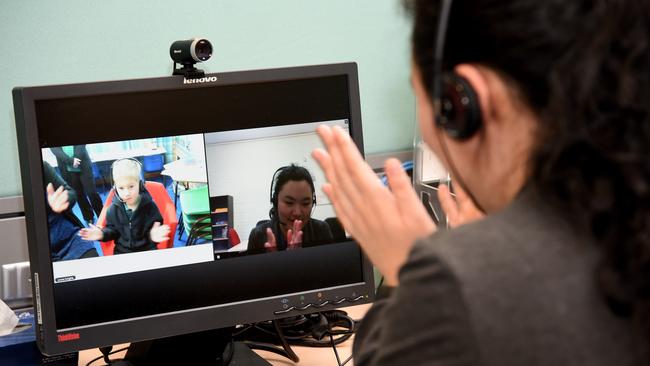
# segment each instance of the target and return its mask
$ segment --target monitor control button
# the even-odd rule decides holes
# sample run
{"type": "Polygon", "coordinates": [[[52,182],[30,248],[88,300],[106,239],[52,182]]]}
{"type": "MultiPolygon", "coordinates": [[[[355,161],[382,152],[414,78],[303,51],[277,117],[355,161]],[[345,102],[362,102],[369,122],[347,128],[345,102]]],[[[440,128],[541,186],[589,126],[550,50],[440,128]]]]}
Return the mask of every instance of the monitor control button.
{"type": "Polygon", "coordinates": [[[315,307],[320,308],[330,303],[328,300],[324,300],[324,301],[318,304],[314,304],[315,307]]]}
{"type": "Polygon", "coordinates": [[[342,303],[348,300],[346,299],[348,298],[342,298],[337,300],[332,302],[332,303],[337,305],[342,303]]]}
{"type": "Polygon", "coordinates": [[[356,302],[364,298],[364,297],[365,296],[362,295],[358,296],[352,299],[348,299],[348,301],[352,302],[356,302]]]}
{"type": "Polygon", "coordinates": [[[274,314],[277,315],[285,314],[291,311],[295,310],[296,309],[292,306],[290,306],[285,309],[276,311],[274,311],[274,314]]]}
{"type": "Polygon", "coordinates": [[[313,304],[309,303],[305,305],[300,307],[296,307],[296,310],[305,310],[313,306],[313,304]]]}

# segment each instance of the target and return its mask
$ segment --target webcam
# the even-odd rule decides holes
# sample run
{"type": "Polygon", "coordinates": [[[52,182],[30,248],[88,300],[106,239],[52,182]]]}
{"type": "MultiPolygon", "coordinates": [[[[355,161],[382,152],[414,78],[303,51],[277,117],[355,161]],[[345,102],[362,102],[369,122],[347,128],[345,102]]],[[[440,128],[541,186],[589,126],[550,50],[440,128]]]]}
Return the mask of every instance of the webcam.
{"type": "Polygon", "coordinates": [[[173,75],[182,75],[188,78],[199,78],[205,75],[203,71],[204,70],[196,69],[194,65],[198,62],[206,61],[211,57],[213,49],[211,44],[207,39],[197,38],[186,40],[181,40],[173,42],[170,48],[170,56],[173,61],[173,75]],[[177,64],[181,64],[182,68],[177,68],[177,64]]]}

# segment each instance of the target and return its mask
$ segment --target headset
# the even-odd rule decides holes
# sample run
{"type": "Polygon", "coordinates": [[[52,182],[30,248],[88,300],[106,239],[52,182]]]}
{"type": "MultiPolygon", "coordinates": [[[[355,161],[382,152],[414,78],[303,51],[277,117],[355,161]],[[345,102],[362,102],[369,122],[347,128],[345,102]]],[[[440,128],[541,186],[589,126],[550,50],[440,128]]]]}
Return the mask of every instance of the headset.
{"type": "Polygon", "coordinates": [[[434,110],[434,119],[437,127],[443,130],[451,137],[458,140],[464,140],[470,138],[479,130],[482,125],[480,106],[477,95],[468,82],[463,78],[452,72],[443,72],[442,68],[445,39],[452,4],[452,0],[441,0],[441,5],[436,36],[434,40],[434,64],[432,86],[432,95],[434,110]]]}
{"type": "Polygon", "coordinates": [[[310,216],[314,209],[317,203],[316,197],[315,186],[310,172],[306,168],[292,164],[290,165],[284,166],[277,169],[274,173],[272,177],[270,189],[270,193],[269,197],[272,207],[269,213],[270,218],[272,219],[277,216],[278,199],[279,191],[277,185],[277,180],[282,173],[287,169],[292,168],[297,169],[303,172],[308,179],[304,179],[308,182],[312,191],[312,210],[310,216]]]}
{"type": "MultiPolygon", "coordinates": [[[[437,128],[452,138],[460,141],[465,140],[475,135],[482,125],[480,104],[476,93],[467,80],[453,72],[443,72],[443,56],[446,33],[453,0],[441,0],[441,5],[436,35],[434,38],[433,53],[434,63],[432,86],[432,99],[434,111],[434,120],[437,128]]],[[[464,182],[454,164],[444,138],[440,138],[440,144],[443,152],[449,164],[449,168],[457,182],[464,190],[479,210],[486,212],[464,182]]]]}
{"type": "Polygon", "coordinates": [[[122,161],[131,161],[137,164],[140,174],[138,175],[139,181],[139,193],[142,193],[146,191],[144,180],[142,177],[143,169],[142,163],[137,159],[129,157],[127,158],[123,158],[115,160],[111,165],[110,171],[111,171],[112,188],[116,197],[122,202],[124,202],[120,196],[116,187],[115,186],[113,171],[115,164],[122,161]]]}

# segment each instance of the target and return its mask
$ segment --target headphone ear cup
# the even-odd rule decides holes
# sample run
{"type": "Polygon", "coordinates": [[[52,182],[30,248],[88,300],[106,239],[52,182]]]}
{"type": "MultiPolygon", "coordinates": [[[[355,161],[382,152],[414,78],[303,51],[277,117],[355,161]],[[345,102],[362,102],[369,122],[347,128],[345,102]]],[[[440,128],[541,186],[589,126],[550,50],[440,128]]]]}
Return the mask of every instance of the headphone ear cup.
{"type": "Polygon", "coordinates": [[[436,125],[440,128],[444,129],[449,136],[458,140],[463,140],[472,137],[480,128],[482,124],[480,107],[477,95],[471,86],[464,78],[452,73],[446,73],[442,76],[441,83],[440,115],[435,118],[436,125]]]}

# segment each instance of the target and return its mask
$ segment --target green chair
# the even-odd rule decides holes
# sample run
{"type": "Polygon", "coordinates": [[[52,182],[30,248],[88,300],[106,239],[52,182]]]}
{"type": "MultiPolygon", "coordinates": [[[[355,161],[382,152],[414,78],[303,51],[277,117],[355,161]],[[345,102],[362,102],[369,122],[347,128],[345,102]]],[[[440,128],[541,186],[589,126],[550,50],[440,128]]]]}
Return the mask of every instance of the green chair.
{"type": "Polygon", "coordinates": [[[210,210],[208,188],[207,184],[199,187],[194,188],[181,192],[179,196],[181,208],[182,222],[183,228],[188,236],[187,245],[194,245],[199,238],[208,240],[212,240],[210,218],[210,210]]]}

